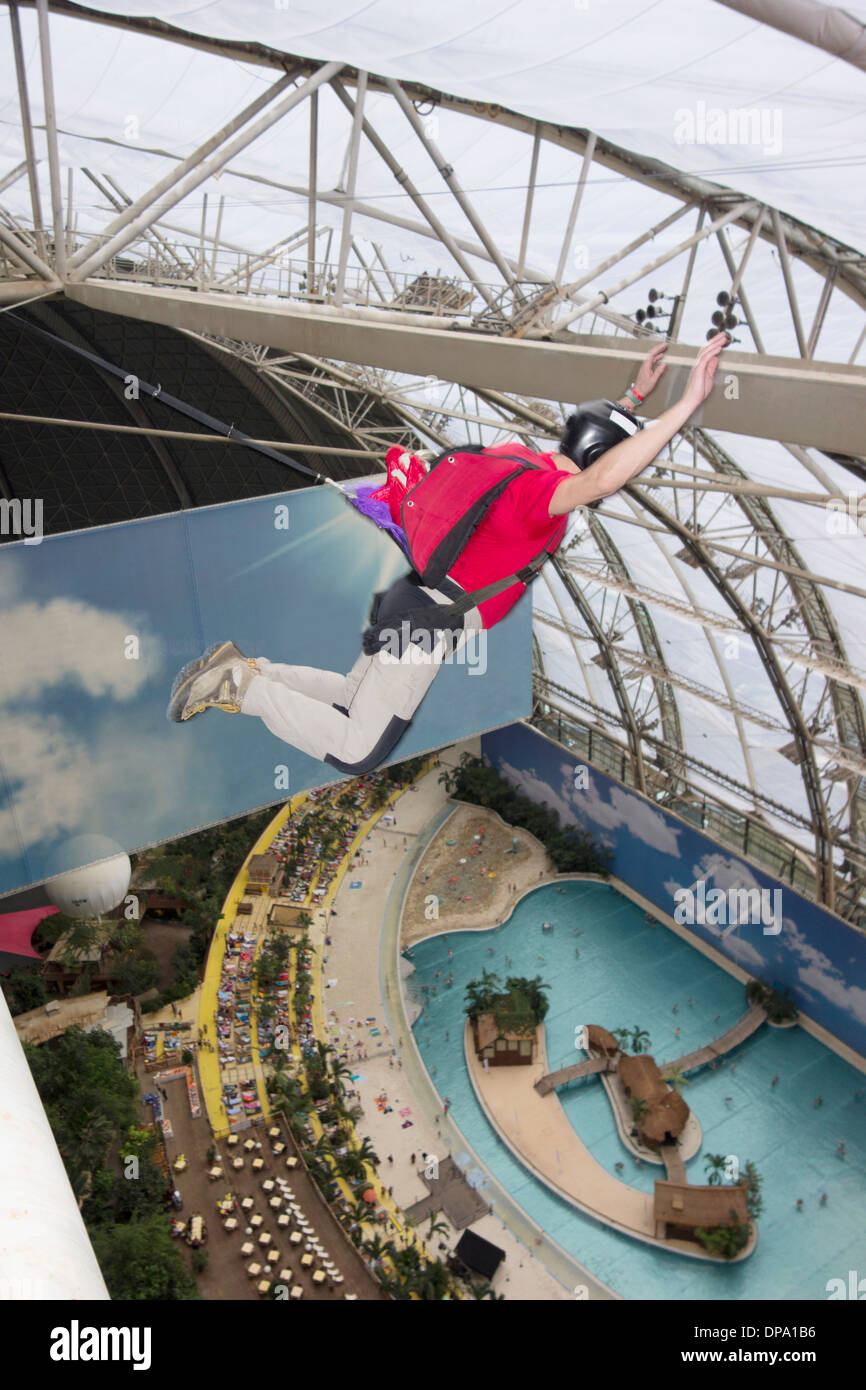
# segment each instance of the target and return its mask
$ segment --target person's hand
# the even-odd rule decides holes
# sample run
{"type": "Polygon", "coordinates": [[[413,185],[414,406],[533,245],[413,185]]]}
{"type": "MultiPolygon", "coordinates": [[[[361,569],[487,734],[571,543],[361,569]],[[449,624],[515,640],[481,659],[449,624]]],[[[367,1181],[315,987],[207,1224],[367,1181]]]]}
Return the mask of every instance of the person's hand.
{"type": "Polygon", "coordinates": [[[636,393],[645,399],[654,389],[666,369],[666,365],[662,359],[669,346],[668,342],[664,341],[651,348],[641,365],[634,386],[636,393]]]}
{"type": "Polygon", "coordinates": [[[691,405],[693,411],[706,401],[712,390],[721,352],[730,343],[730,335],[722,330],[706,343],[699,353],[688,379],[682,399],[691,405]]]}

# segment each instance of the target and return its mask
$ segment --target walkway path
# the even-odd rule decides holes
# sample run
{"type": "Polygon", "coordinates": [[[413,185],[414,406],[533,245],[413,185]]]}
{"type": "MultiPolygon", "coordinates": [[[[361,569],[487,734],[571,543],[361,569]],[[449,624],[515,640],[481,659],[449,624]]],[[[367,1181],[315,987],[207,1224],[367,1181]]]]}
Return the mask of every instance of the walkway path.
{"type": "Polygon", "coordinates": [[[609,1174],[583,1144],[563,1110],[557,1096],[541,1096],[534,1084],[546,1074],[547,1060],[543,1037],[539,1037],[538,1060],[527,1067],[492,1067],[485,1073],[470,1041],[466,1048],[467,1062],[474,1087],[495,1126],[527,1166],[555,1190],[582,1209],[620,1229],[655,1241],[654,1196],[629,1186],[609,1174]]]}
{"type": "Polygon", "coordinates": [[[574,1064],[543,1076],[535,1083],[536,1091],[543,1096],[560,1086],[574,1080],[606,1072],[611,1069],[607,1058],[587,1059],[580,1063],[574,1064]]]}
{"type": "Polygon", "coordinates": [[[749,1037],[766,1021],[767,1015],[763,1006],[755,1006],[724,1034],[714,1041],[702,1048],[685,1055],[665,1065],[664,1071],[683,1074],[696,1070],[734,1049],[749,1037]]]}
{"type": "MultiPolygon", "coordinates": [[[[365,842],[366,866],[352,878],[363,886],[352,891],[344,879],[334,902],[338,915],[329,921],[333,944],[326,952],[325,978],[338,981],[323,994],[325,1018],[331,1023],[333,1043],[348,1045],[352,1054],[354,1038],[362,1042],[365,1057],[356,1065],[356,1087],[365,1117],[357,1123],[360,1134],[368,1135],[381,1159],[379,1178],[386,1188],[393,1187],[394,1204],[386,1203],[393,1223],[391,1234],[403,1224],[402,1210],[428,1195],[420,1174],[422,1152],[443,1157],[450,1147],[441,1118],[427,1104],[427,1095],[409,1081],[401,1066],[400,1052],[405,1055],[407,1074],[417,1064],[408,1032],[392,1038],[383,1006],[383,989],[391,990],[386,978],[380,979],[380,933],[395,878],[417,834],[446,809],[447,799],[438,781],[440,769],[435,768],[395,802],[396,833],[376,827],[365,842]],[[385,1094],[392,1111],[388,1114],[378,1111],[374,1097],[385,1094]],[[411,1119],[411,1128],[401,1128],[406,1118],[411,1119]]],[[[506,1260],[495,1277],[493,1286],[509,1299],[548,1300],[573,1298],[572,1287],[563,1286],[492,1213],[473,1224],[473,1229],[505,1250],[506,1260]]],[[[449,1236],[440,1238],[452,1248],[460,1234],[449,1228],[449,1236]]],[[[457,754],[451,749],[443,756],[454,760],[457,754]]],[[[460,929],[452,919],[450,930],[460,929]]]]}
{"type": "MultiPolygon", "coordinates": [[[[713,1042],[662,1066],[663,1073],[684,1074],[698,1069],[737,1047],[763,1024],[767,1016],[764,1007],[755,1006],[730,1029],[713,1042]]],[[[536,1089],[543,1096],[573,1080],[606,1071],[609,1065],[602,1059],[574,1064],[543,1076],[536,1082],[536,1089]]]]}

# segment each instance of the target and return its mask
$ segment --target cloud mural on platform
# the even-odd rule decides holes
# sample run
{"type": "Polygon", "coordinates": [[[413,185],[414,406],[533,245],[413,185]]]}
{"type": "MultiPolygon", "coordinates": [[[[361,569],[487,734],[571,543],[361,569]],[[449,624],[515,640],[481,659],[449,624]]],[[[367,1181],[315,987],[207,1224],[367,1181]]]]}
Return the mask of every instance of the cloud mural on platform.
{"type": "MultiPolygon", "coordinates": [[[[245,654],[344,672],[356,661],[372,595],[408,566],[396,545],[331,489],[314,488],[44,538],[38,547],[11,542],[0,550],[0,618],[4,651],[0,677],[0,894],[38,883],[50,874],[53,855],[67,839],[84,834],[107,834],[129,852],[286,800],[287,795],[337,780],[342,774],[273,737],[259,720],[211,713],[184,726],[168,722],[165,712],[172,680],[179,668],[217,642],[233,639],[245,654]],[[275,523],[278,511],[288,515],[289,534],[275,523]]],[[[443,666],[414,720],[388,761],[395,762],[517,719],[530,709],[531,605],[520,603],[491,635],[484,675],[459,662],[443,666]]]]}

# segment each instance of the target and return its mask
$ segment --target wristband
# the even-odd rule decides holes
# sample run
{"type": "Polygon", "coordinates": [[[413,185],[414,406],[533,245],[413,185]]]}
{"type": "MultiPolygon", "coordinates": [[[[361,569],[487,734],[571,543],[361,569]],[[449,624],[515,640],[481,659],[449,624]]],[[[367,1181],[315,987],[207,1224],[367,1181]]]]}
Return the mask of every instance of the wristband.
{"type": "Polygon", "coordinates": [[[637,404],[642,404],[646,398],[637,393],[633,383],[627,390],[626,394],[631,395],[637,404]]]}

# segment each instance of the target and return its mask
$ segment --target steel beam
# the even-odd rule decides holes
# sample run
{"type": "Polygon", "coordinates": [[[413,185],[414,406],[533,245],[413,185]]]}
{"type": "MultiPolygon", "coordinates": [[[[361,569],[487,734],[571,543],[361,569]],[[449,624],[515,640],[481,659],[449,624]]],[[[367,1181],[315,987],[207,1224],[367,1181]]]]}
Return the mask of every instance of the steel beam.
{"type": "Polygon", "coordinates": [[[51,267],[0,222],[0,240],[16,259],[46,281],[55,281],[59,288],[60,283],[51,267]]]}
{"type": "Polygon", "coordinates": [[[571,311],[556,323],[556,329],[562,330],[600,305],[607,304],[612,297],[644,278],[680,255],[691,247],[740,217],[755,206],[753,200],[741,203],[715,218],[710,224],[700,229],[668,251],[661,254],[635,271],[631,272],[606,291],[599,291],[581,306],[571,311]]]}
{"type": "Polygon", "coordinates": [[[514,275],[459,183],[452,167],[444,158],[435,142],[426,134],[421,119],[399,83],[386,76],[385,85],[394,97],[478,237],[507,284],[514,284],[514,275]]]}
{"type": "Polygon", "coordinates": [[[318,90],[311,94],[309,110],[310,114],[308,196],[307,239],[307,295],[316,293],[315,276],[315,257],[318,155],[318,107],[319,95],[318,90]]]}
{"type": "Polygon", "coordinates": [[[561,252],[554,279],[557,284],[561,285],[575,226],[596,144],[596,133],[590,132],[587,142],[580,174],[578,179],[563,241],[561,252]]]}
{"type": "Polygon", "coordinates": [[[542,123],[538,121],[535,128],[530,166],[529,179],[527,189],[519,254],[515,274],[519,281],[522,277],[525,264],[535,191],[539,158],[542,136],[542,123]]]}
{"type": "Polygon", "coordinates": [[[17,7],[15,3],[10,3],[9,8],[11,29],[25,152],[25,162],[28,173],[31,208],[39,255],[44,261],[46,257],[40,197],[37,174],[37,160],[35,151],[26,74],[17,7]]]}
{"type": "MultiPolygon", "coordinates": [[[[556,401],[572,400],[578,382],[582,398],[608,395],[614,382],[634,378],[642,357],[637,343],[595,334],[547,343],[429,327],[415,316],[370,309],[337,310],[327,306],[285,304],[278,307],[232,296],[105,281],[68,285],[68,296],[93,308],[207,334],[418,375],[556,401]]],[[[810,362],[727,350],[724,371],[740,378],[740,399],[728,400],[719,385],[702,409],[701,426],[814,447],[854,455],[862,450],[862,422],[866,408],[866,367],[810,362]]],[[[683,386],[698,350],[673,345],[666,356],[670,400],[683,386]]],[[[648,414],[665,409],[662,400],[648,414]]]]}
{"type": "Polygon", "coordinates": [[[807,342],[803,326],[793,279],[785,236],[785,231],[777,209],[771,209],[771,217],[781,264],[784,282],[798,345],[801,356],[807,357],[807,342]]]}
{"type": "Polygon", "coordinates": [[[201,165],[203,161],[274,100],[295,80],[296,73],[285,73],[282,77],[210,137],[190,155],[176,165],[143,195],[131,202],[106,226],[101,234],[92,238],[70,258],[70,267],[75,268],[88,260],[102,248],[106,240],[127,226],[143,212],[150,208],[187,174],[201,165]]]}
{"type": "MultiPolygon", "coordinates": [[[[466,277],[474,286],[479,294],[491,308],[495,307],[495,300],[487,288],[478,281],[472,268],[460,250],[455,240],[414,185],[409,176],[393,155],[388,146],[378,135],[365,117],[362,124],[365,135],[387,165],[401,187],[417,206],[437,237],[447,248],[466,277]]],[[[354,103],[339,80],[333,80],[331,85],[347,109],[354,115],[354,103]]]]}
{"type": "Polygon", "coordinates": [[[343,303],[348,256],[352,241],[352,223],[353,201],[355,195],[360,144],[363,125],[363,115],[367,85],[367,72],[362,70],[358,73],[358,78],[348,154],[348,167],[345,192],[336,284],[333,301],[338,306],[343,303]]]}
{"type": "Polygon", "coordinates": [[[47,0],[37,0],[38,29],[41,59],[45,113],[45,124],[52,209],[54,263],[58,277],[62,280],[66,275],[66,261],[63,207],[57,137],[57,130],[47,0]]]}
{"type": "Polygon", "coordinates": [[[220,142],[217,149],[206,159],[191,157],[180,166],[188,171],[177,181],[178,168],[171,173],[171,186],[165,194],[159,196],[154,188],[145,196],[145,207],[133,214],[134,203],[120,218],[125,224],[85,259],[78,259],[71,278],[79,281],[94,273],[191,192],[214,174],[222,170],[233,157],[297,106],[314,90],[339,72],[343,64],[331,62],[323,65],[302,87],[297,88],[233,137],[228,143],[220,142]]]}

